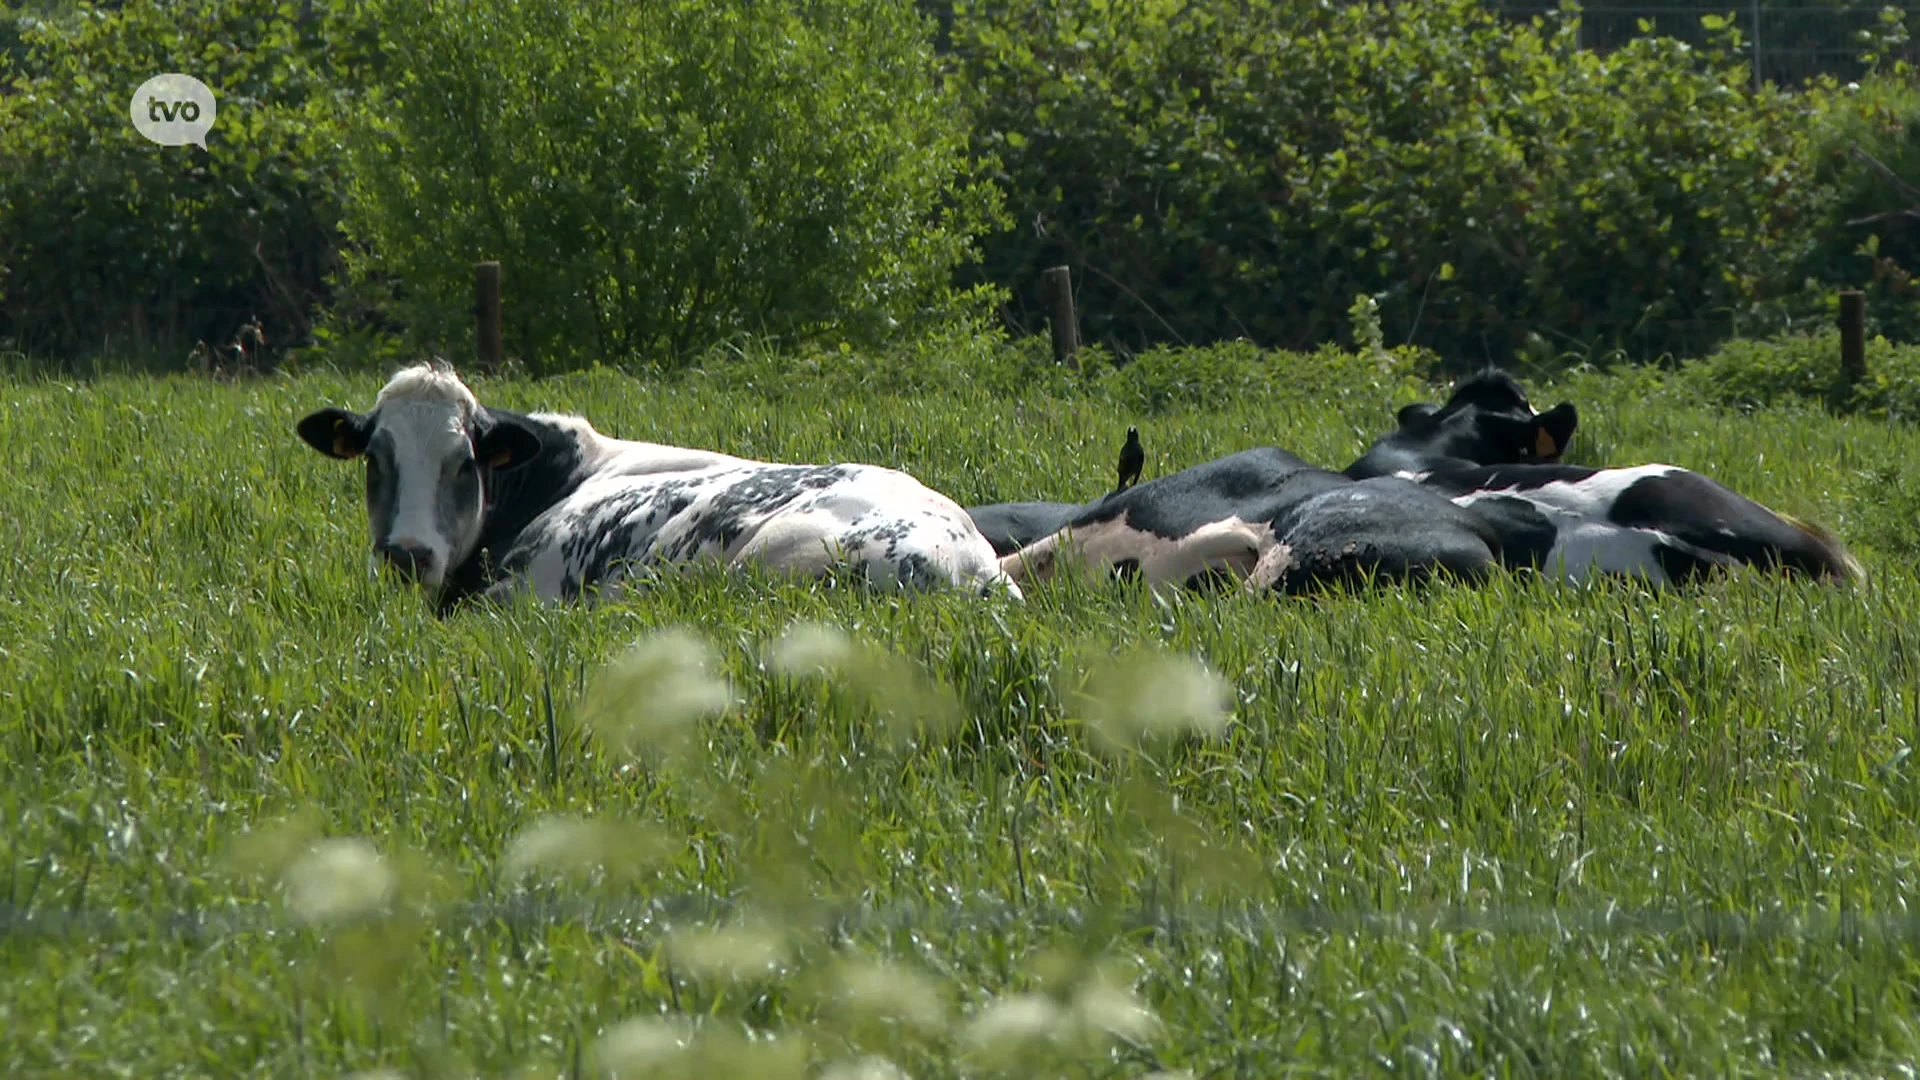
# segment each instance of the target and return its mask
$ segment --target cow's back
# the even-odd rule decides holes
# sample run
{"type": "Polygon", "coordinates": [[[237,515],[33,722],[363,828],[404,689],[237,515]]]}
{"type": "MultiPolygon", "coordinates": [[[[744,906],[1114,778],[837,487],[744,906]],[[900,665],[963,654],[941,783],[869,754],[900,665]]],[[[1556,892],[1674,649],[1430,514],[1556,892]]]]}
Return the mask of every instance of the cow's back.
{"type": "Polygon", "coordinates": [[[733,566],[750,561],[802,575],[816,575],[843,564],[878,584],[920,588],[951,586],[980,591],[1010,587],[992,548],[959,506],[903,472],[871,465],[783,465],[746,462],[684,472],[612,473],[589,480],[530,526],[504,564],[507,572],[526,574],[536,595],[561,600],[626,579],[635,568],[707,561],[733,566]]]}
{"type": "Polygon", "coordinates": [[[967,515],[993,548],[997,556],[1005,556],[1059,530],[1091,504],[1033,501],[990,504],[966,508],[967,515]]]}
{"type": "Polygon", "coordinates": [[[1137,566],[1151,584],[1174,579],[1191,584],[1210,579],[1224,568],[1246,577],[1253,586],[1299,592],[1334,582],[1420,580],[1443,574],[1476,581],[1493,564],[1496,548],[1484,523],[1437,493],[1395,478],[1361,482],[1315,466],[1276,446],[1243,451],[1130,487],[1080,511],[1060,532],[1032,546],[1032,558],[1010,557],[1001,565],[1036,576],[1052,573],[1061,548],[1071,546],[1093,562],[1120,570],[1137,566]]]}
{"type": "Polygon", "coordinates": [[[1501,544],[1493,529],[1479,516],[1410,481],[1394,477],[1382,477],[1342,484],[1331,484],[1291,508],[1277,522],[1276,534],[1290,550],[1290,569],[1273,584],[1284,591],[1297,592],[1328,584],[1354,584],[1370,578],[1400,581],[1423,581],[1442,576],[1469,583],[1483,580],[1496,563],[1501,544]]]}

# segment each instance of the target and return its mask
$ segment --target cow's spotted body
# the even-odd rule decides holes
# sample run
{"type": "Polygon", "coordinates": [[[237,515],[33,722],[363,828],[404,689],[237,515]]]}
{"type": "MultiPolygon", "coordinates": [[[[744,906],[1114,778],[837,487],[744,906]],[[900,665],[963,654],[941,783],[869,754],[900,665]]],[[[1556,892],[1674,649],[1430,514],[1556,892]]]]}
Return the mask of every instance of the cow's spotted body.
{"type": "Polygon", "coordinates": [[[1557,462],[1578,421],[1571,403],[1536,415],[1516,383],[1502,372],[1487,372],[1464,381],[1445,406],[1413,405],[1400,411],[1400,429],[1383,438],[1345,472],[1357,478],[1395,476],[1419,483],[1482,517],[1497,535],[1500,560],[1508,568],[1539,571],[1575,584],[1596,574],[1637,577],[1656,585],[1689,583],[1718,570],[1746,565],[1837,582],[1862,578],[1861,566],[1831,534],[1776,512],[1700,474],[1668,463],[1596,469],[1557,462]]]}
{"type": "Polygon", "coordinates": [[[750,560],[803,574],[822,574],[839,564],[876,583],[926,590],[948,585],[1006,583],[992,562],[991,549],[958,508],[927,499],[934,494],[903,473],[871,465],[787,466],[745,462],[690,471],[616,476],[590,481],[529,526],[500,565],[509,580],[523,578],[539,596],[573,599],[589,586],[605,587],[624,579],[636,568],[707,560],[733,565],[750,560]]]}
{"type": "Polygon", "coordinates": [[[1129,487],[1080,509],[1057,531],[1000,560],[1016,581],[1041,580],[1069,565],[1120,576],[1138,576],[1151,585],[1207,585],[1228,577],[1248,590],[1299,593],[1330,584],[1422,580],[1441,575],[1476,581],[1495,564],[1494,536],[1478,516],[1417,484],[1391,476],[1358,481],[1312,466],[1285,450],[1270,447],[1247,450],[1129,487]]]}
{"type": "Polygon", "coordinates": [[[367,415],[325,408],[300,421],[301,437],[329,456],[368,458],[368,511],[375,553],[439,596],[443,610],[474,593],[502,596],[526,590],[547,601],[572,600],[592,592],[615,594],[644,573],[701,560],[732,566],[749,562],[808,576],[844,567],[876,584],[917,589],[949,587],[1020,594],[961,507],[904,473],[870,464],[788,465],[753,461],[709,451],[609,438],[578,417],[515,413],[481,406],[450,368],[422,365],[394,376],[367,415]]]}
{"type": "Polygon", "coordinates": [[[1041,501],[999,503],[968,507],[966,513],[991,544],[997,556],[1010,555],[1062,528],[1075,517],[1097,505],[1100,499],[1084,504],[1041,501]]]}

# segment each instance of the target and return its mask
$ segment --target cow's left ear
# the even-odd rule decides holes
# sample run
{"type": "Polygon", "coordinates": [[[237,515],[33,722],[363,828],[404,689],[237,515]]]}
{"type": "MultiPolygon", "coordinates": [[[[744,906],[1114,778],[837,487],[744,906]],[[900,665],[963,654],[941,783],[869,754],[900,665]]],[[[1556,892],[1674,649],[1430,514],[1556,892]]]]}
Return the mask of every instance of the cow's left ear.
{"type": "Polygon", "coordinates": [[[1562,403],[1553,409],[1536,415],[1533,422],[1533,447],[1535,460],[1555,460],[1566,450],[1577,427],[1577,409],[1572,403],[1562,403]]]}
{"type": "Polygon", "coordinates": [[[475,458],[483,465],[497,471],[507,471],[526,465],[538,457],[542,450],[542,443],[537,433],[515,420],[490,417],[475,435],[475,458]]]}
{"type": "Polygon", "coordinates": [[[336,407],[326,407],[311,413],[298,422],[296,429],[302,439],[321,453],[339,459],[350,460],[364,453],[370,434],[367,416],[336,407]]]}
{"type": "Polygon", "coordinates": [[[1421,402],[1408,405],[1401,408],[1396,415],[1398,424],[1402,428],[1406,428],[1429,421],[1440,410],[1440,406],[1430,403],[1421,402]]]}

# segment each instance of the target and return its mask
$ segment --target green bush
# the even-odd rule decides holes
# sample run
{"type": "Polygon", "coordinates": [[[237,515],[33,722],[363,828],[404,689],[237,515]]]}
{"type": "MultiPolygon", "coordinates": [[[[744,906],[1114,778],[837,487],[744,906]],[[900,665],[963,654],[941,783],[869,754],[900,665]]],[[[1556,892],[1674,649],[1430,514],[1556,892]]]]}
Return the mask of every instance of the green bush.
{"type": "Polygon", "coordinates": [[[271,345],[304,336],[313,307],[324,299],[335,248],[337,156],[326,134],[340,71],[317,59],[329,53],[320,20],[302,22],[296,5],[263,0],[132,1],[111,7],[85,5],[59,22],[18,21],[25,59],[0,56],[0,159],[0,336],[29,351],[66,356],[100,350],[144,360],[171,350],[177,359],[196,338],[225,342],[252,315],[263,319],[271,345]],[[144,140],[129,123],[128,101],[147,78],[170,70],[193,74],[213,88],[220,109],[206,149],[158,146],[144,140]]]}
{"type": "Polygon", "coordinates": [[[401,281],[393,306],[418,338],[468,340],[473,261],[502,261],[507,345],[532,371],[551,370],[594,357],[692,358],[713,344],[753,335],[782,341],[873,344],[937,324],[980,304],[952,289],[952,270],[973,255],[971,241],[997,211],[994,188],[971,175],[966,117],[939,80],[926,22],[909,0],[817,0],[801,5],[728,0],[482,0],[450,6],[423,0],[377,0],[361,16],[384,35],[397,73],[352,124],[348,264],[360,288],[401,281]]]}
{"type": "Polygon", "coordinates": [[[1720,405],[1742,409],[1769,408],[1799,402],[1813,403],[1836,413],[1857,413],[1888,420],[1912,422],[1920,419],[1920,346],[1893,344],[1881,336],[1868,339],[1866,351],[1867,378],[1850,388],[1841,376],[1839,335],[1835,329],[1816,333],[1786,335],[1766,340],[1739,340],[1727,342],[1711,354],[1683,368],[1677,376],[1695,397],[1720,405]]]}
{"type": "Polygon", "coordinates": [[[1647,38],[1606,56],[1579,50],[1571,20],[1514,27],[1469,1],[1327,4],[1299,0],[1149,0],[1123,5],[1045,1],[963,7],[954,28],[958,65],[974,92],[981,148],[997,153],[1014,229],[988,243],[985,275],[1030,295],[1039,269],[1063,262],[1079,268],[1082,315],[1091,336],[1123,348],[1239,336],[1295,348],[1342,337],[1354,294],[1377,294],[1388,343],[1416,342],[1473,363],[1511,358],[1532,330],[1563,344],[1621,344],[1642,352],[1693,349],[1727,332],[1744,313],[1797,287],[1818,200],[1805,175],[1806,103],[1795,95],[1750,89],[1750,71],[1727,54],[1647,38]]]}
{"type": "Polygon", "coordinates": [[[1866,290],[1869,331],[1901,342],[1920,342],[1920,284],[1912,280],[1920,270],[1920,163],[1920,92],[1909,69],[1902,63],[1846,87],[1824,80],[1809,92],[1815,111],[1810,149],[1814,184],[1826,199],[1821,226],[1801,272],[1809,284],[1804,302],[1788,312],[1827,323],[1833,314],[1832,292],[1839,287],[1866,290]]]}

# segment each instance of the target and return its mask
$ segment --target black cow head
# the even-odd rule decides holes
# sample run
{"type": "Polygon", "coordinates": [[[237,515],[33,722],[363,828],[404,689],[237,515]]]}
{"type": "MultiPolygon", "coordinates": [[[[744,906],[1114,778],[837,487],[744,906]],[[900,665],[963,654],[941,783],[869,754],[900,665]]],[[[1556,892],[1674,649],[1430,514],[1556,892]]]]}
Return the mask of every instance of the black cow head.
{"type": "Polygon", "coordinates": [[[520,423],[488,413],[449,366],[418,365],[393,376],[366,415],[337,407],[321,408],[298,421],[297,432],[304,441],[329,458],[366,460],[366,501],[374,555],[432,591],[441,588],[449,572],[467,559],[478,545],[484,523],[487,479],[492,474],[521,467],[541,454],[540,436],[520,423]]]}
{"type": "Polygon", "coordinates": [[[1398,442],[1415,444],[1424,454],[1460,459],[1483,465],[1492,465],[1557,461],[1569,443],[1579,422],[1575,405],[1564,402],[1545,412],[1536,414],[1516,380],[1504,372],[1490,369],[1460,382],[1444,406],[1422,403],[1407,406],[1398,411],[1398,442]]]}

